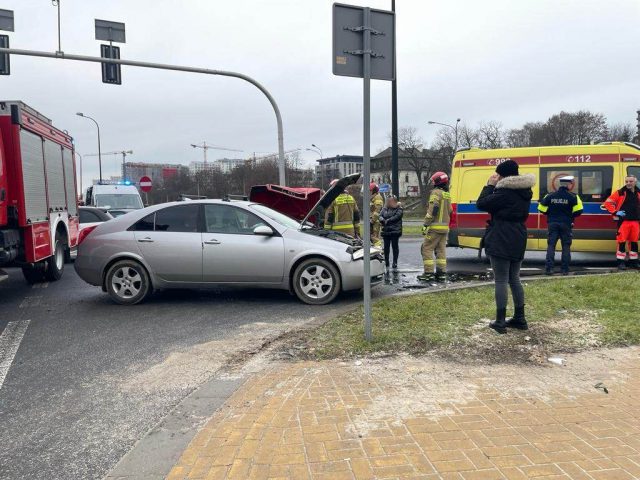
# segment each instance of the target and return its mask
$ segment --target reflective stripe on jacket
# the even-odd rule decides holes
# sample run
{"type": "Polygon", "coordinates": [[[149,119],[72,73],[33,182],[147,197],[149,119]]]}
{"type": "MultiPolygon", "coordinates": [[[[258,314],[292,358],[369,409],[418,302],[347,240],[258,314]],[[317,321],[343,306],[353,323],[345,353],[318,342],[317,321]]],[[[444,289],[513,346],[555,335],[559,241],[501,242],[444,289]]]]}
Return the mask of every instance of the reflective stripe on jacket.
{"type": "Polygon", "coordinates": [[[573,219],[581,214],[583,210],[583,204],[579,196],[570,192],[567,187],[561,186],[557,191],[546,195],[538,205],[538,211],[548,216],[548,223],[562,223],[570,225],[573,223],[573,219]]]}
{"type": "Polygon", "coordinates": [[[450,193],[436,187],[432,191],[429,198],[429,202],[426,214],[424,220],[424,225],[430,228],[430,230],[442,232],[448,232],[449,230],[450,217],[452,212],[451,199],[450,193]]]}
{"type": "Polygon", "coordinates": [[[371,197],[370,204],[370,223],[374,223],[379,222],[379,215],[384,205],[384,201],[382,195],[379,193],[377,193],[371,197]]]}
{"type": "Polygon", "coordinates": [[[346,193],[341,193],[327,209],[325,216],[325,228],[335,230],[347,230],[354,229],[357,233],[360,214],[354,198],[350,195],[346,193]]]}

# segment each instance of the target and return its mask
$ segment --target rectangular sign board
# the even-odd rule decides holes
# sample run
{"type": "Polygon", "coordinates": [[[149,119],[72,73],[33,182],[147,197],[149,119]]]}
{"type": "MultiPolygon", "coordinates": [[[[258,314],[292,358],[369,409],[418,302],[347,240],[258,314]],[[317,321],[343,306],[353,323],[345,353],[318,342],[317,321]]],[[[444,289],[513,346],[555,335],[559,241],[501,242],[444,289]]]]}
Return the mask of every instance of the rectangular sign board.
{"type": "MultiPolygon", "coordinates": [[[[364,7],[334,3],[333,8],[333,30],[332,67],[334,75],[364,78],[363,43],[364,7]]],[[[394,80],[395,76],[395,16],[393,12],[375,9],[371,9],[371,49],[372,53],[371,62],[371,79],[394,80]]]]}
{"type": "Polygon", "coordinates": [[[95,39],[97,40],[121,43],[126,43],[125,32],[125,23],[107,21],[103,20],[95,19],[95,39]]]}
{"type": "Polygon", "coordinates": [[[14,16],[13,11],[9,10],[0,9],[0,30],[14,32],[14,16]]]}

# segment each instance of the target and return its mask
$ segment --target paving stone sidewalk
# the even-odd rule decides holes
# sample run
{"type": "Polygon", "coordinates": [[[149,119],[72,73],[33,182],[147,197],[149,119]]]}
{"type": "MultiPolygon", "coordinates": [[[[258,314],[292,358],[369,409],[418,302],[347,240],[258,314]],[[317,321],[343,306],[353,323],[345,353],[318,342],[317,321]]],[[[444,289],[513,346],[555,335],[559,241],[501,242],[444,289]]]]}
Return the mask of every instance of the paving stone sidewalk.
{"type": "Polygon", "coordinates": [[[503,366],[463,365],[430,358],[399,357],[343,361],[276,363],[250,378],[209,421],[184,452],[167,479],[396,479],[492,480],[497,479],[640,479],[640,349],[632,348],[566,356],[566,366],[503,366]]]}

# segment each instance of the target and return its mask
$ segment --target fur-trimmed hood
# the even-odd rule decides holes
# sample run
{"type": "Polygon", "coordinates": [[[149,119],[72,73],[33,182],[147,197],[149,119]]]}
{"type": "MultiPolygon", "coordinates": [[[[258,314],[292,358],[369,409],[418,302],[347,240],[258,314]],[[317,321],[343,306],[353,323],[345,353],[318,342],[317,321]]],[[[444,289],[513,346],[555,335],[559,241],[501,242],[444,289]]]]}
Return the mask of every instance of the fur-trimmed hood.
{"type": "Polygon", "coordinates": [[[503,178],[497,182],[496,187],[498,189],[502,188],[515,190],[530,189],[536,184],[536,179],[535,175],[531,174],[520,175],[507,177],[503,178]]]}

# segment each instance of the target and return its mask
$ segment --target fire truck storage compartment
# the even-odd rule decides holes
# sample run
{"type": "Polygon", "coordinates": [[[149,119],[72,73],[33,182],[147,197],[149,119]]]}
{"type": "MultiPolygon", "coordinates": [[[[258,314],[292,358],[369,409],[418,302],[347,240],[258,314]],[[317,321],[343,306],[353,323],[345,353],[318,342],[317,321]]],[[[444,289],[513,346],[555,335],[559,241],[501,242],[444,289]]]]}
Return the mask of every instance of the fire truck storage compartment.
{"type": "Polygon", "coordinates": [[[66,200],[64,176],[62,157],[62,147],[51,140],[44,139],[44,154],[47,177],[47,188],[49,196],[49,206],[50,212],[58,212],[66,210],[66,200]]]}
{"type": "Polygon", "coordinates": [[[21,129],[20,134],[23,178],[25,205],[25,223],[29,222],[34,223],[43,221],[47,221],[48,214],[47,209],[47,202],[44,167],[44,162],[42,138],[26,130],[21,129]]]}
{"type": "Polygon", "coordinates": [[[67,198],[68,214],[72,216],[77,216],[76,192],[75,189],[73,160],[71,151],[66,148],[62,149],[65,180],[65,185],[67,198]]]}

